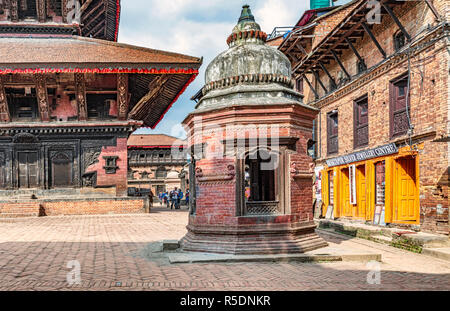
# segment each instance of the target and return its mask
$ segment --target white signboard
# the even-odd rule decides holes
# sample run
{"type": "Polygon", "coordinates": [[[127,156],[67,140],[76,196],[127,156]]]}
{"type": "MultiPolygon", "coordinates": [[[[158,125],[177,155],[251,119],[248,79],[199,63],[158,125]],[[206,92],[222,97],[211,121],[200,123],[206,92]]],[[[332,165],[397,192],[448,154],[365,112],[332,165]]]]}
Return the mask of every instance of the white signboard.
{"type": "Polygon", "coordinates": [[[356,195],[356,167],[355,165],[351,165],[350,167],[349,165],[349,190],[350,200],[350,204],[355,205],[357,204],[356,195]]]}

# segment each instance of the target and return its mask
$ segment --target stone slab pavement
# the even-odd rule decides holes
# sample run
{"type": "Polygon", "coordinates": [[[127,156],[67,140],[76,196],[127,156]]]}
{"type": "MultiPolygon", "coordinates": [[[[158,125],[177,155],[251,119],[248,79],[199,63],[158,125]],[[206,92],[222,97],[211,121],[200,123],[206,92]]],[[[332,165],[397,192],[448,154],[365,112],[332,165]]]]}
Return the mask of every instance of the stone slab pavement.
{"type": "Polygon", "coordinates": [[[417,254],[365,240],[320,232],[332,247],[347,248],[355,252],[375,252],[382,254],[382,262],[378,268],[363,262],[341,262],[319,263],[284,262],[204,263],[170,264],[165,257],[155,257],[142,256],[158,241],[179,239],[185,234],[188,214],[186,210],[172,211],[157,209],[148,214],[130,215],[75,216],[10,219],[0,220],[0,290],[217,290],[233,290],[237,291],[260,290],[286,291],[291,290],[450,290],[450,262],[421,254],[417,254]],[[368,284],[367,278],[372,269],[380,269],[380,284],[368,284]],[[80,284],[69,284],[67,279],[72,280],[77,267],[73,261],[80,262],[80,284]]]}

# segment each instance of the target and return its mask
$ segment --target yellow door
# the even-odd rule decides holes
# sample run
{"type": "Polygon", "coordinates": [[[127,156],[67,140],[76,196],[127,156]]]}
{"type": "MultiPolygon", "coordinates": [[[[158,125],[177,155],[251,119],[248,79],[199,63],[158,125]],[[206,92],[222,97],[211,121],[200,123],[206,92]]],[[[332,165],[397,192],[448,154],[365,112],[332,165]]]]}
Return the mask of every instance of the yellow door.
{"type": "Polygon", "coordinates": [[[355,210],[355,217],[360,218],[365,218],[366,204],[367,200],[366,199],[366,180],[365,165],[362,165],[357,167],[356,174],[356,182],[357,192],[356,190],[357,198],[357,204],[355,210]]]}
{"type": "Polygon", "coordinates": [[[397,204],[397,219],[400,221],[417,221],[419,216],[418,200],[417,196],[416,173],[415,159],[410,157],[406,158],[401,158],[397,160],[397,204]]]}
{"type": "Polygon", "coordinates": [[[341,202],[342,209],[343,215],[341,216],[348,217],[353,217],[352,206],[350,203],[349,190],[349,168],[345,168],[341,170],[342,181],[341,184],[341,195],[342,193],[341,202]]]}

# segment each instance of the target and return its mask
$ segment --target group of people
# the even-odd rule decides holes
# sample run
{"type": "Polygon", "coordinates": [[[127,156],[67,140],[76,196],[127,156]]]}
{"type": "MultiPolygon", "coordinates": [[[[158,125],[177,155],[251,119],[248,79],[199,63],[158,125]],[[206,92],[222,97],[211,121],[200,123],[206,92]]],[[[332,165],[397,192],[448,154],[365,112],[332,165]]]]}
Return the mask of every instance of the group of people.
{"type": "MultiPolygon", "coordinates": [[[[160,205],[162,206],[163,204],[167,206],[167,208],[174,209],[180,209],[181,201],[182,200],[184,195],[181,189],[175,188],[169,192],[168,191],[164,192],[159,192],[158,197],[160,201],[160,205]]],[[[190,204],[189,203],[189,190],[187,190],[185,199],[186,201],[186,205],[190,204]]]]}

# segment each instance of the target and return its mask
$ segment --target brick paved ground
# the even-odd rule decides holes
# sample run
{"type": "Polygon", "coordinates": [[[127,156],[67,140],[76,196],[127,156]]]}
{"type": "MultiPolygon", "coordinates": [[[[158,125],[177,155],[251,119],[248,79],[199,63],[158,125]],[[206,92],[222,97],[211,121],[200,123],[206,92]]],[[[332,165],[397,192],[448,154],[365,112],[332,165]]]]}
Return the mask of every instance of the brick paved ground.
{"type": "Polygon", "coordinates": [[[359,239],[344,239],[329,235],[323,235],[331,244],[335,243],[358,250],[376,250],[382,253],[383,258],[381,278],[381,285],[370,285],[366,282],[368,269],[365,263],[345,262],[313,264],[297,263],[277,263],[189,264],[171,265],[161,259],[148,260],[137,255],[152,242],[165,239],[179,239],[184,235],[187,218],[187,211],[173,211],[162,210],[143,215],[50,217],[8,220],[0,220],[0,290],[141,290],[339,290],[402,290],[441,289],[450,290],[450,263],[448,262],[359,239]],[[77,259],[81,265],[81,285],[69,287],[65,279],[69,270],[66,263],[77,259]]]}

